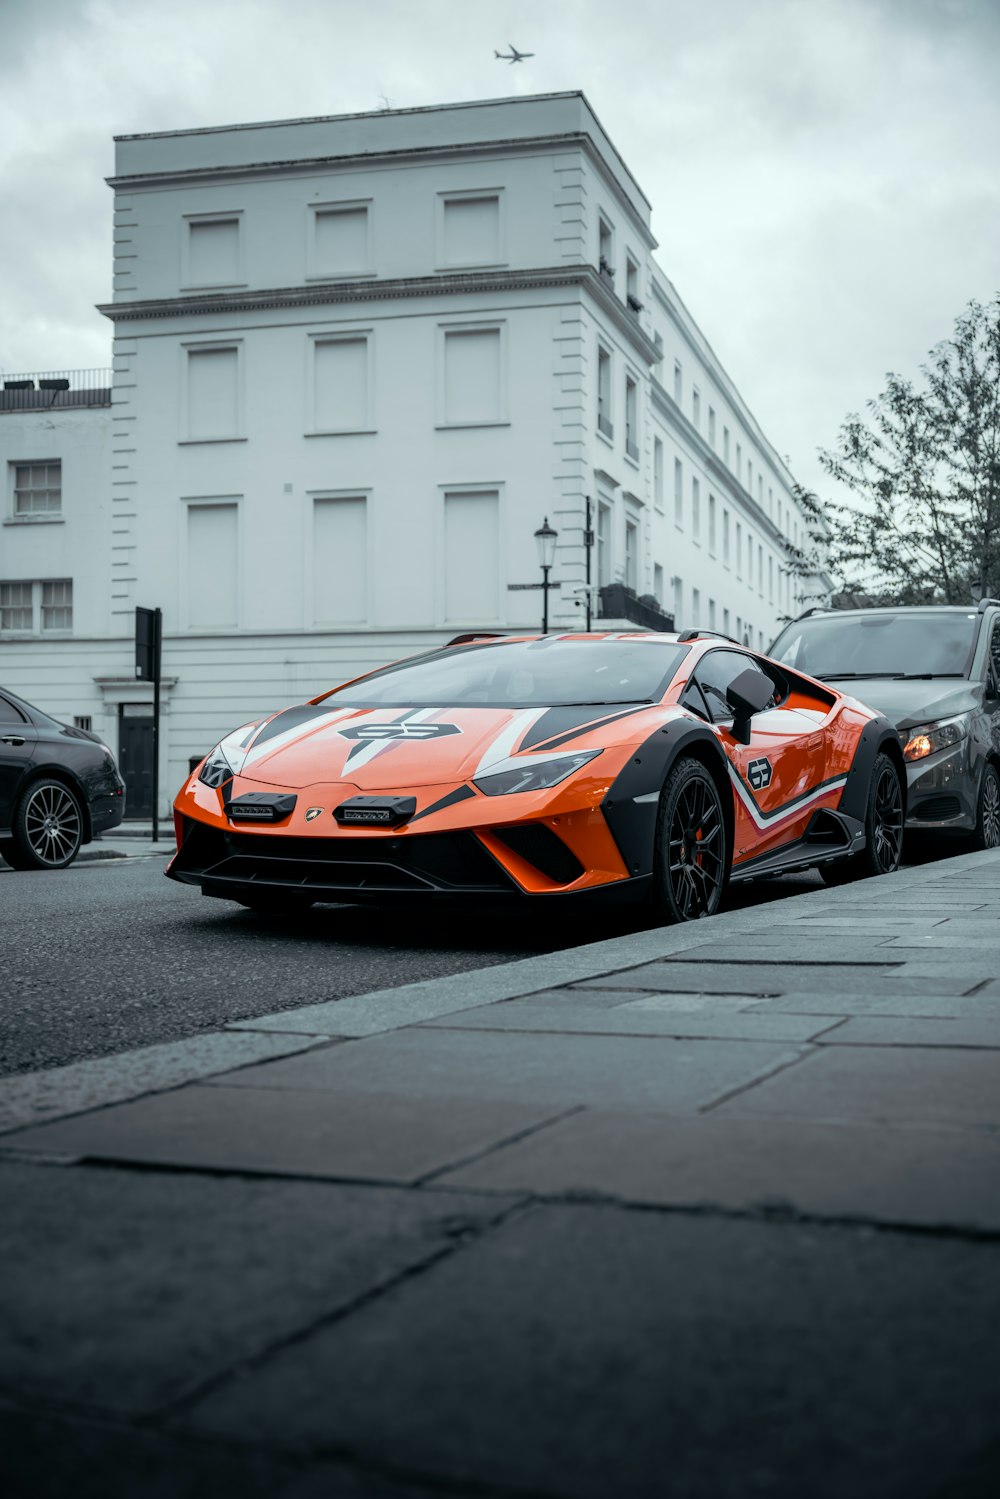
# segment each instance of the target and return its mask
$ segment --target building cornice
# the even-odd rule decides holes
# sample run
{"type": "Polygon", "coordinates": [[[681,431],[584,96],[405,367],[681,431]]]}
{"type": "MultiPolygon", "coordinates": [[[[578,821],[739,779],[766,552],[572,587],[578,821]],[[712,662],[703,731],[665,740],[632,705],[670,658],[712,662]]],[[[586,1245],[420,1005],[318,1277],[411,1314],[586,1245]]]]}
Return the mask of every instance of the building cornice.
{"type": "Polygon", "coordinates": [[[496,295],[547,289],[578,289],[589,294],[650,367],[660,357],[657,349],[634,316],[614,294],[607,281],[593,266],[583,264],[507,271],[446,273],[427,277],[351,281],[269,289],[98,304],[97,310],[117,324],[172,318],[185,318],[300,308],[356,305],[428,297],[466,295],[496,295]]]}
{"type": "Polygon", "coordinates": [[[654,409],[666,419],[666,423],[696,451],[707,473],[712,477],[716,488],[725,490],[731,500],[736,502],[764,535],[784,549],[791,545],[786,536],[738,479],[724,464],[699,431],[655,378],[650,380],[654,409]]]}
{"type": "MultiPolygon", "coordinates": [[[[583,130],[529,137],[503,138],[485,141],[377,150],[281,160],[180,169],[110,176],[104,181],[117,192],[145,191],[214,184],[220,185],[279,176],[301,176],[334,171],[357,170],[497,156],[498,152],[508,156],[580,149],[587,155],[630,218],[634,232],[643,240],[648,251],[656,248],[658,242],[588,133],[583,130]]],[[[647,206],[649,202],[629,174],[629,181],[647,206]]]]}

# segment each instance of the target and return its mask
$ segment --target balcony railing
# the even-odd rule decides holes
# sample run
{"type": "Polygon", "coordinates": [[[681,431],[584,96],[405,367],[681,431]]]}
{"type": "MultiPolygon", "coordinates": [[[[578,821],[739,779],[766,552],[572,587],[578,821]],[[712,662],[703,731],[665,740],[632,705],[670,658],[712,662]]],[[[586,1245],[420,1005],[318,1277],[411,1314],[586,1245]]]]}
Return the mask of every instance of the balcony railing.
{"type": "Polygon", "coordinates": [[[637,597],[634,590],[621,583],[611,583],[599,589],[599,617],[606,619],[626,619],[646,630],[671,633],[674,629],[674,617],[664,612],[651,594],[637,597]]]}
{"type": "Polygon", "coordinates": [[[110,406],[112,391],[112,371],[108,368],[37,372],[22,374],[4,373],[0,379],[0,411],[25,411],[88,407],[110,406]]]}

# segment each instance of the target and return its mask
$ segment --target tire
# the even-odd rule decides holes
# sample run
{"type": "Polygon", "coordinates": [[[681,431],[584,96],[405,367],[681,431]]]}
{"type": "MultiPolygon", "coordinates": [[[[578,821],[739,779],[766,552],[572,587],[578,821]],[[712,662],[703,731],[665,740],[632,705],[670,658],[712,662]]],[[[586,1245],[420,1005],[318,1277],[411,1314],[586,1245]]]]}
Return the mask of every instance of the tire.
{"type": "Polygon", "coordinates": [[[987,762],[981,781],[977,804],[977,818],[976,827],[971,840],[973,848],[977,850],[991,849],[1000,846],[1000,776],[995,765],[987,762]]]}
{"type": "Polygon", "coordinates": [[[837,886],[859,879],[891,873],[899,867],[902,851],[904,818],[902,785],[898,769],[888,754],[881,752],[876,758],[871,779],[865,817],[866,846],[862,852],[849,858],[819,867],[824,884],[837,886]]]}
{"type": "Polygon", "coordinates": [[[672,771],[661,792],[657,818],[654,852],[654,901],[665,924],[674,924],[716,914],[724,894],[729,872],[726,828],[721,796],[713,778],[700,762],[684,757],[672,771]]]}
{"type": "Polygon", "coordinates": [[[236,903],[246,909],[261,915],[274,916],[296,915],[309,909],[316,903],[312,898],[292,892],[286,894],[277,892],[269,893],[262,893],[237,899],[236,903]]]}
{"type": "Polygon", "coordinates": [[[15,809],[12,825],[12,837],[2,848],[3,858],[17,870],[61,869],[71,864],[76,857],[83,839],[84,823],[81,804],[75,793],[60,780],[42,779],[32,783],[22,792],[15,809]]]}

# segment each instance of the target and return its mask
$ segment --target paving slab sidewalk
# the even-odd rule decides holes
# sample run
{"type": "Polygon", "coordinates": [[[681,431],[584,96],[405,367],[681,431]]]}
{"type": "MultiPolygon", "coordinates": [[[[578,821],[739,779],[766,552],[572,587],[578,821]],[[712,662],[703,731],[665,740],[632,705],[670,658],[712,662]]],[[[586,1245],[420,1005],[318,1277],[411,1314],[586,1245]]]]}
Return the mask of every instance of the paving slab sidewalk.
{"type": "Polygon", "coordinates": [[[534,1495],[538,1499],[638,1496],[984,1499],[1000,1490],[1000,986],[1000,850],[670,929],[653,930],[491,969],[245,1021],[207,1038],[0,1082],[0,1479],[12,1495],[213,1496],[226,1489],[285,1496],[534,1495]]]}

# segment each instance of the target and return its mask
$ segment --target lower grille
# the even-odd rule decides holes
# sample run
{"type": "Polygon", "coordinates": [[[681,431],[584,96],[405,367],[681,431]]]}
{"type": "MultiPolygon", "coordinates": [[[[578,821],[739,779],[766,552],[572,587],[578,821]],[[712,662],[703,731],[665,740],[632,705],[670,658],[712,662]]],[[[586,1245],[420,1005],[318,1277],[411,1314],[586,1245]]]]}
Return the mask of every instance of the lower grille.
{"type": "Polygon", "coordinates": [[[961,805],[959,799],[953,795],[941,795],[930,797],[920,802],[913,808],[912,815],[915,820],[924,821],[942,821],[961,815],[961,805]]]}
{"type": "Polygon", "coordinates": [[[349,893],[353,891],[383,891],[426,892],[456,890],[509,891],[516,887],[472,833],[462,832],[394,838],[378,837],[306,838],[227,833],[190,822],[174,867],[177,873],[190,873],[213,883],[240,885],[277,885],[349,893]]]}
{"type": "Polygon", "coordinates": [[[572,852],[552,830],[543,824],[528,823],[494,830],[494,836],[519,856],[556,884],[565,885],[575,881],[584,871],[584,867],[572,852]]]}

